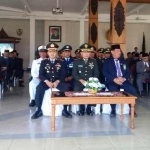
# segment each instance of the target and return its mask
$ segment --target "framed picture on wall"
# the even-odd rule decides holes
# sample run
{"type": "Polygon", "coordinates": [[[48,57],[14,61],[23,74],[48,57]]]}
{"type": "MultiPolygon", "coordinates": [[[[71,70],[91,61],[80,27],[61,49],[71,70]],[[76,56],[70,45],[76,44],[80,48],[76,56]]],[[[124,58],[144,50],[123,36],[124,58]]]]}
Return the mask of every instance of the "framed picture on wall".
{"type": "Polygon", "coordinates": [[[61,42],[61,26],[49,26],[49,42],[61,42]]]}

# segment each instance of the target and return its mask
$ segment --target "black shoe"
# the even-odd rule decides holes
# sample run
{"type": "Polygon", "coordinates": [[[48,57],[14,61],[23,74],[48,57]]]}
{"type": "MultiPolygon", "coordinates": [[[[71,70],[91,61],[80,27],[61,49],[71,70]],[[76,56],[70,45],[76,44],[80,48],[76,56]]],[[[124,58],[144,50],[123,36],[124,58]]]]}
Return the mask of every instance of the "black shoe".
{"type": "Polygon", "coordinates": [[[91,111],[91,107],[87,107],[86,111],[87,115],[92,116],[95,114],[93,113],[95,112],[91,111]]]}
{"type": "Polygon", "coordinates": [[[76,113],[80,116],[83,116],[84,115],[84,111],[81,110],[76,113]]]}
{"type": "Polygon", "coordinates": [[[114,110],[112,110],[110,115],[111,117],[115,117],[116,115],[116,111],[114,110]]]}
{"type": "Polygon", "coordinates": [[[36,105],[35,100],[32,100],[30,104],[29,103],[29,107],[34,107],[36,105]]]}
{"type": "Polygon", "coordinates": [[[31,118],[33,119],[37,119],[42,116],[43,116],[43,115],[42,111],[36,111],[35,113],[31,118]]]}
{"type": "Polygon", "coordinates": [[[91,111],[87,111],[87,115],[92,116],[94,115],[94,112],[90,110],[91,111]]]}
{"type": "Polygon", "coordinates": [[[72,116],[67,110],[68,118],[72,118],[72,116]]]}
{"type": "Polygon", "coordinates": [[[145,97],[145,96],[144,92],[140,92],[140,97],[145,97]]]}
{"type": "MultiPolygon", "coordinates": [[[[138,116],[136,112],[134,112],[134,117],[137,117],[138,116]]],[[[131,111],[130,110],[129,115],[131,115],[131,111]]]]}
{"type": "Polygon", "coordinates": [[[65,116],[67,118],[72,118],[72,115],[67,111],[63,110],[62,112],[62,116],[65,116]]]}

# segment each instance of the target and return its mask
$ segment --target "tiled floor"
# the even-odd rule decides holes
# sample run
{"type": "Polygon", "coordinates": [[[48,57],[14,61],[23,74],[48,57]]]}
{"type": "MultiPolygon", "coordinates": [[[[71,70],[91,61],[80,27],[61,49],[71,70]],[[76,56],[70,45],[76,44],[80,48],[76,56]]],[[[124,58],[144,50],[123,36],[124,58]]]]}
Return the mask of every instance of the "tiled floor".
{"type": "Polygon", "coordinates": [[[3,99],[0,100],[0,150],[150,150],[150,98],[138,98],[136,107],[138,116],[135,120],[135,124],[136,128],[131,131],[129,127],[130,119],[129,115],[125,115],[124,119],[121,123],[119,116],[116,116],[116,118],[112,118],[108,115],[100,114],[102,115],[96,115],[92,117],[86,115],[82,117],[75,116],[74,114],[72,119],[68,119],[63,117],[56,117],[56,132],[52,133],[50,129],[51,127],[51,117],[42,117],[36,120],[31,120],[30,117],[34,112],[36,108],[28,108],[29,101],[28,86],[28,75],[26,72],[26,88],[21,88],[15,87],[11,92],[5,92],[3,99]]]}

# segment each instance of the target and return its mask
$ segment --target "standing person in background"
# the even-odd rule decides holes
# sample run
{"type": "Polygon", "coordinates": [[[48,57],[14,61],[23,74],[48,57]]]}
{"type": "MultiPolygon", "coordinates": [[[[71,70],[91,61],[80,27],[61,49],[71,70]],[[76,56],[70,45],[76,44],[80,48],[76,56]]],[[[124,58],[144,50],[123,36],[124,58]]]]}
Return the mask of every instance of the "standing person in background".
{"type": "Polygon", "coordinates": [[[138,47],[135,47],[134,50],[135,53],[138,53],[138,47]]]}

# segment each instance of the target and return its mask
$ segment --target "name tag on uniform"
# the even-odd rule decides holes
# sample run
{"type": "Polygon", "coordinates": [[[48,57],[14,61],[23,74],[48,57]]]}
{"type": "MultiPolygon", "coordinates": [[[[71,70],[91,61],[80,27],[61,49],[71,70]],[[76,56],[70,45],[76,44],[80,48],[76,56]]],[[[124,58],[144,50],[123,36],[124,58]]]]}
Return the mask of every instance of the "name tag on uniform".
{"type": "Polygon", "coordinates": [[[69,68],[73,68],[73,64],[69,64],[69,68]]]}
{"type": "Polygon", "coordinates": [[[83,65],[78,65],[78,67],[83,67],[83,65]]]}

